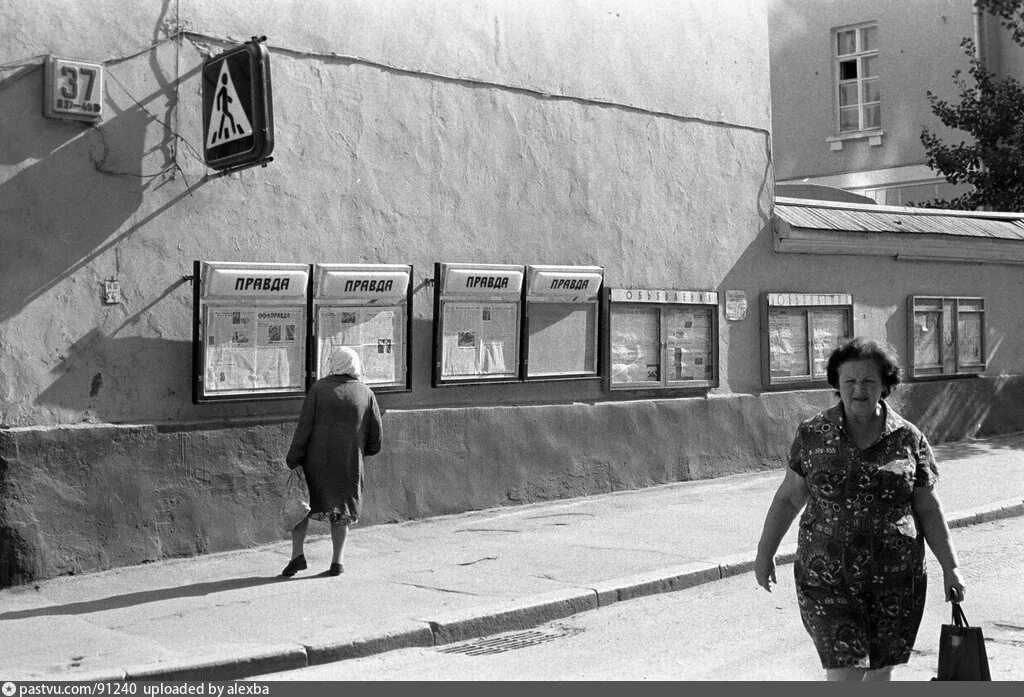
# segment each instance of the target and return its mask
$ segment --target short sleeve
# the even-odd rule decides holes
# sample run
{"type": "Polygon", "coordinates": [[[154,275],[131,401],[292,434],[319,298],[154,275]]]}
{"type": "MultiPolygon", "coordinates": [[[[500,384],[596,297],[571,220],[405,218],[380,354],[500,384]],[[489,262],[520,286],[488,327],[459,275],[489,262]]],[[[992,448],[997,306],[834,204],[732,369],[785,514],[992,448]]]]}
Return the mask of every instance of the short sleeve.
{"type": "Polygon", "coordinates": [[[933,452],[927,439],[922,433],[917,435],[918,440],[916,450],[916,458],[915,487],[924,487],[933,486],[938,479],[939,475],[933,452]]]}
{"type": "Polygon", "coordinates": [[[802,423],[798,428],[790,449],[788,463],[788,467],[802,477],[806,476],[803,466],[804,456],[804,426],[802,423]]]}

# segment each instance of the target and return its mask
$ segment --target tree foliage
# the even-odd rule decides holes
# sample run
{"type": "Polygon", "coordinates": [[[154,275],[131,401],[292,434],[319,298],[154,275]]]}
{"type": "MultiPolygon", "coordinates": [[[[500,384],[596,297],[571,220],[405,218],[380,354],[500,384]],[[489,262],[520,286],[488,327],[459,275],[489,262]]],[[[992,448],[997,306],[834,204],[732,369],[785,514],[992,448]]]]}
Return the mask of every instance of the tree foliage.
{"type": "MultiPolygon", "coordinates": [[[[953,80],[959,92],[958,101],[946,101],[928,90],[927,95],[933,112],[946,127],[966,132],[974,142],[946,143],[927,127],[922,129],[921,140],[926,152],[929,167],[941,173],[949,183],[970,185],[973,190],[952,199],[937,199],[918,205],[967,210],[988,210],[1024,212],[1024,86],[1012,77],[998,77],[986,69],[984,62],[975,55],[975,43],[967,37],[960,43],[970,62],[966,77],[961,70],[954,71],[953,80]]],[[[1024,0],[976,0],[979,8],[996,16],[1018,44],[1024,47],[1024,0]]]]}

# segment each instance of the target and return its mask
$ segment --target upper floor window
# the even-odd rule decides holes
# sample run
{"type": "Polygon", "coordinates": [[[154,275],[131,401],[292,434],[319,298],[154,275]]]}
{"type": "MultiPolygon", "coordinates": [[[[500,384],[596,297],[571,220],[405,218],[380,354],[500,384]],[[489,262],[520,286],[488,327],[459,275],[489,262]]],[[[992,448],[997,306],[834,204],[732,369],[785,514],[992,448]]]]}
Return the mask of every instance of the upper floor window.
{"type": "Polygon", "coordinates": [[[878,78],[877,24],[871,24],[836,30],[835,35],[835,53],[839,131],[843,133],[880,128],[880,96],[878,78]]]}

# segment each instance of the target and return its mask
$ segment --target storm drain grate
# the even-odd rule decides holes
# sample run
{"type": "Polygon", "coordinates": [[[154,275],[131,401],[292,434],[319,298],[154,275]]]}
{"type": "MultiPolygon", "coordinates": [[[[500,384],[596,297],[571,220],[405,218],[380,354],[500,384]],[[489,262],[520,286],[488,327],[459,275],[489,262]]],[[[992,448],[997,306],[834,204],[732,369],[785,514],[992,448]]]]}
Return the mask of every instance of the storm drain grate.
{"type": "Polygon", "coordinates": [[[521,648],[538,645],[550,641],[576,635],[584,631],[582,627],[573,627],[562,625],[551,625],[550,629],[538,629],[522,631],[489,638],[481,638],[444,648],[438,649],[439,652],[475,656],[501,653],[521,648]]]}

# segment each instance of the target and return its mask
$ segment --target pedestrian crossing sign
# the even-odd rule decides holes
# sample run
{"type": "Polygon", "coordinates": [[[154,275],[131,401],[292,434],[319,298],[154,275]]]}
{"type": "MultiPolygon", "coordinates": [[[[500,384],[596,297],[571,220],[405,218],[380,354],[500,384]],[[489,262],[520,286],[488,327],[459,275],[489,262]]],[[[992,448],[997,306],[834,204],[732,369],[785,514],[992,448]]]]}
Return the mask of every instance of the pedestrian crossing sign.
{"type": "Polygon", "coordinates": [[[274,145],[272,103],[269,53],[262,41],[264,37],[253,37],[252,41],[233,47],[205,61],[202,72],[204,155],[208,167],[220,170],[228,170],[268,161],[274,145]]]}
{"type": "Polygon", "coordinates": [[[208,116],[208,121],[206,148],[210,149],[219,144],[222,145],[238,139],[252,136],[252,127],[239,98],[229,71],[229,60],[220,61],[221,68],[215,89],[215,94],[211,112],[208,116]]]}

